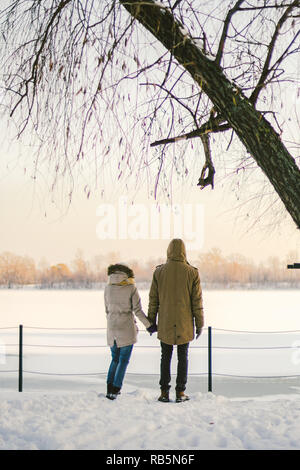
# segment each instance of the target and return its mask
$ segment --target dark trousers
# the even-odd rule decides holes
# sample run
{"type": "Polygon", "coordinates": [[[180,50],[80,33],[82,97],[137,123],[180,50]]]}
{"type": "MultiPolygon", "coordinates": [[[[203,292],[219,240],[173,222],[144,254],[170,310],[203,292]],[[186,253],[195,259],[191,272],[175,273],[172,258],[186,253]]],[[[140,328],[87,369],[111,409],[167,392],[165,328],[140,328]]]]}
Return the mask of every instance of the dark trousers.
{"type": "MultiPolygon", "coordinates": [[[[166,344],[161,341],[161,355],[160,378],[160,382],[159,382],[161,390],[170,390],[171,375],[170,370],[171,366],[171,362],[173,350],[173,345],[166,344]]],[[[184,391],[186,387],[188,370],[188,351],[189,343],[177,345],[177,360],[178,358],[177,367],[176,391],[184,391]]]]}

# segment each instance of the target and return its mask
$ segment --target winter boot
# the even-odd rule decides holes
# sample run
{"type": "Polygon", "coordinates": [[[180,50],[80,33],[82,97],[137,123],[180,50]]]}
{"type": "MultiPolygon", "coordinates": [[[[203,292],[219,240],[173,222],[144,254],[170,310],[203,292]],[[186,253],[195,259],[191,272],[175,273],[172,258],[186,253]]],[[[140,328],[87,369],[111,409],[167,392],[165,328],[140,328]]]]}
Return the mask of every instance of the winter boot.
{"type": "Polygon", "coordinates": [[[113,384],[109,383],[107,383],[107,391],[106,398],[109,398],[110,400],[110,395],[112,394],[113,388],[113,384]]]}
{"type": "Polygon", "coordinates": [[[158,397],[158,401],[164,402],[168,402],[170,401],[169,398],[169,390],[161,390],[161,394],[159,398],[158,397]]]}
{"type": "Polygon", "coordinates": [[[108,398],[111,400],[115,400],[117,397],[119,393],[120,395],[120,388],[118,387],[116,387],[112,385],[110,393],[107,395],[107,399],[108,398]]]}
{"type": "Polygon", "coordinates": [[[185,395],[184,391],[176,391],[176,403],[187,401],[190,399],[189,396],[185,395]]]}

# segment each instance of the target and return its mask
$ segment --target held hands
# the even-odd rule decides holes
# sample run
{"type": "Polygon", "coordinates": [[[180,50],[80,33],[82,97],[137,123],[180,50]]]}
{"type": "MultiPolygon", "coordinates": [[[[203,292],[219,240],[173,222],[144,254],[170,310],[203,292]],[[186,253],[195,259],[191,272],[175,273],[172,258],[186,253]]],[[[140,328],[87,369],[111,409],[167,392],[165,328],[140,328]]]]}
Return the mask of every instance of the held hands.
{"type": "MultiPolygon", "coordinates": [[[[157,326],[156,324],[152,324],[151,326],[147,328],[147,330],[150,334],[150,337],[153,333],[157,332],[157,326]]],[[[202,332],[202,328],[197,328],[196,331],[196,338],[197,340],[200,336],[202,332]]]]}
{"type": "Polygon", "coordinates": [[[202,328],[197,328],[196,331],[196,338],[197,340],[200,336],[202,332],[202,328]]]}
{"type": "Polygon", "coordinates": [[[147,328],[147,330],[150,334],[150,337],[153,333],[157,332],[157,326],[156,324],[152,324],[151,326],[147,328]]]}

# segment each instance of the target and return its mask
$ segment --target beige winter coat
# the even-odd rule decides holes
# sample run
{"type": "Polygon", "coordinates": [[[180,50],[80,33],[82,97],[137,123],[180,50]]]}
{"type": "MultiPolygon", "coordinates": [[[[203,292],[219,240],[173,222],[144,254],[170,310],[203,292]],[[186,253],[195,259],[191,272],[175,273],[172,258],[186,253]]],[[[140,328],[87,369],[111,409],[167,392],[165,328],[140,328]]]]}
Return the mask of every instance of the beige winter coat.
{"type": "Polygon", "coordinates": [[[134,315],[141,321],[146,328],[150,327],[150,323],[147,318],[142,309],[140,297],[137,289],[132,278],[128,278],[127,274],[121,271],[109,275],[108,283],[105,287],[104,294],[105,307],[107,319],[107,342],[109,346],[113,346],[115,340],[118,347],[128,346],[137,342],[138,327],[135,320],[134,315]]]}
{"type": "Polygon", "coordinates": [[[154,272],[149,297],[148,318],[151,323],[156,322],[158,315],[158,339],[167,344],[175,345],[189,343],[194,337],[194,323],[197,328],[202,328],[204,323],[203,311],[202,294],[198,269],[190,265],[186,259],[186,252],[184,242],[180,239],[173,239],[170,243],[167,252],[167,263],[158,266],[154,272]]]}

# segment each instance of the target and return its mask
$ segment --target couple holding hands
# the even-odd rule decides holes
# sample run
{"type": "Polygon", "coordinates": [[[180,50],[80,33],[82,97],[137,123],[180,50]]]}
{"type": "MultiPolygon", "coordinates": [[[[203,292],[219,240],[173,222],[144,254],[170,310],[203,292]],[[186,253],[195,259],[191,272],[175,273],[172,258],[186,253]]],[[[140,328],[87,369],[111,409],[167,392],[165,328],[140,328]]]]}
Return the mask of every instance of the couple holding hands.
{"type": "Polygon", "coordinates": [[[134,315],[141,321],[150,334],[156,332],[161,345],[160,382],[161,393],[158,400],[164,402],[170,402],[169,395],[171,376],[170,372],[173,346],[177,344],[177,355],[176,402],[181,402],[190,399],[185,393],[188,371],[188,350],[189,344],[194,338],[196,328],[196,339],[200,336],[204,322],[203,311],[202,293],[198,269],[190,265],[186,258],[186,251],[184,243],[181,239],[173,239],[168,246],[166,263],[157,266],[154,272],[149,295],[148,316],[143,312],[139,294],[135,284],[133,271],[126,265],[121,263],[108,266],[108,281],[104,291],[105,308],[107,319],[107,342],[111,350],[111,361],[107,376],[107,398],[112,400],[116,399],[121,389],[133,347],[137,340],[138,331],[134,315]]]}

